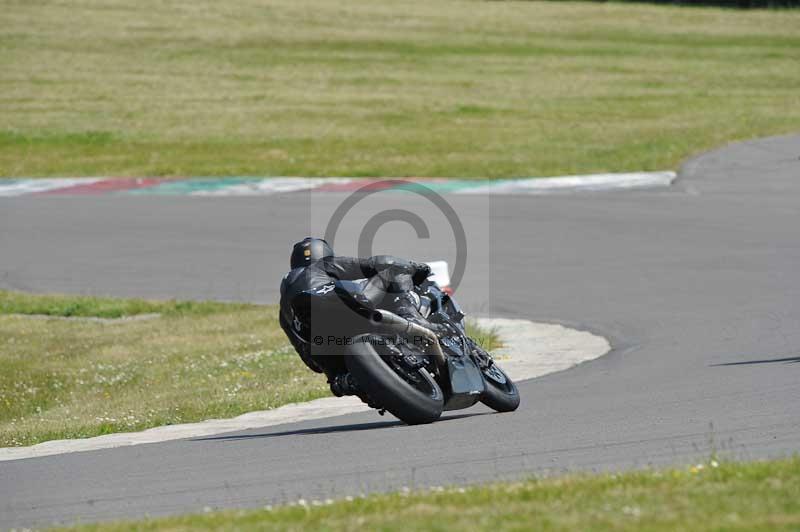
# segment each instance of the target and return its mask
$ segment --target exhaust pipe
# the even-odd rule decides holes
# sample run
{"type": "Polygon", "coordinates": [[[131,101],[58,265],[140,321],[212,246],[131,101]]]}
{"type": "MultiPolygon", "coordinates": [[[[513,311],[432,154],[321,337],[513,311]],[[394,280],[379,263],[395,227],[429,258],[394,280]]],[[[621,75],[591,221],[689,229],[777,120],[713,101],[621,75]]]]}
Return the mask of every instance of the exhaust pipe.
{"type": "Polygon", "coordinates": [[[432,349],[437,365],[441,368],[446,365],[446,357],[441,349],[437,335],[431,330],[425,327],[412,322],[398,315],[386,310],[378,309],[372,314],[372,322],[386,330],[394,332],[402,336],[422,336],[430,341],[432,349]]]}

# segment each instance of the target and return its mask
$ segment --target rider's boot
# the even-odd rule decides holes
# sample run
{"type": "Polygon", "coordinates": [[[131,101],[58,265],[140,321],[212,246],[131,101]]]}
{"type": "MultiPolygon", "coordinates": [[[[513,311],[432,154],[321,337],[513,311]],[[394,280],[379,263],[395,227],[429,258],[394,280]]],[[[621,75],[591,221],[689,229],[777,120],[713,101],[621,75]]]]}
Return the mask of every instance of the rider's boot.
{"type": "Polygon", "coordinates": [[[347,395],[358,395],[359,390],[357,385],[351,374],[348,372],[329,376],[328,380],[331,391],[335,396],[340,397],[347,395]]]}

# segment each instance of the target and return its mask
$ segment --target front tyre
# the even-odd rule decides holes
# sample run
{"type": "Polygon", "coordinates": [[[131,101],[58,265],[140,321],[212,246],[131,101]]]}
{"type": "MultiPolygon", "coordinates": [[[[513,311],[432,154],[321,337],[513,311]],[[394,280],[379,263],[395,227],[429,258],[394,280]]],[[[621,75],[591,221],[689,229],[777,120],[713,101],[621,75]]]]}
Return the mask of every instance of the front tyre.
{"type": "Polygon", "coordinates": [[[520,398],[519,393],[515,384],[500,367],[492,362],[488,367],[481,370],[484,377],[485,389],[480,398],[481,402],[493,409],[499,412],[510,412],[516,410],[520,403],[520,398]]]}
{"type": "Polygon", "coordinates": [[[360,389],[364,391],[372,403],[378,405],[409,425],[430,423],[440,418],[444,407],[444,395],[441,389],[429,372],[423,368],[407,370],[399,366],[392,366],[391,353],[379,353],[375,346],[369,340],[372,335],[364,334],[353,338],[353,342],[345,356],[345,363],[360,389]]]}

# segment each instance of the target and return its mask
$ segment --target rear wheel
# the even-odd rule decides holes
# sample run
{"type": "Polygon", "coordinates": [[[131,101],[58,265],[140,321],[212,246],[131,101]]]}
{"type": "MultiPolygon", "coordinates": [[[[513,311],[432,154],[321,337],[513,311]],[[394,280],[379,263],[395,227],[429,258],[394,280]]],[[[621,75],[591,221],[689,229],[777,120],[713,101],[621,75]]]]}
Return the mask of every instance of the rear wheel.
{"type": "MultiPolygon", "coordinates": [[[[365,392],[371,403],[385,409],[401,420],[409,424],[418,424],[431,423],[440,417],[444,407],[444,396],[440,387],[431,374],[423,367],[414,367],[397,347],[388,344],[384,338],[366,334],[353,338],[354,342],[345,358],[347,368],[353,376],[359,388],[365,392]]],[[[425,356],[420,352],[419,357],[425,356]]]]}

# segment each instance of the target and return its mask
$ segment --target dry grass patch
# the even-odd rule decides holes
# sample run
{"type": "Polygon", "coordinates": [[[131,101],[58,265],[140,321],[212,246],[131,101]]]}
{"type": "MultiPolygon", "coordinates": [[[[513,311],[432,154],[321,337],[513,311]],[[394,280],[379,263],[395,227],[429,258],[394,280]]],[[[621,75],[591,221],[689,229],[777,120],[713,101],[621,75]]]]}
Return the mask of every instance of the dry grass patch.
{"type": "Polygon", "coordinates": [[[0,176],[113,175],[333,175],[501,177],[674,168],[685,157],[729,140],[796,131],[800,122],[799,13],[795,11],[748,11],[607,3],[426,1],[390,2],[295,0],[218,2],[181,0],[169,3],[84,0],[69,3],[5,2],[0,30],[0,176]]]}
{"type": "MultiPolygon", "coordinates": [[[[96,321],[55,317],[39,319],[17,314],[0,314],[0,446],[28,445],[51,439],[85,437],[213,418],[231,417],[248,411],[270,409],[290,402],[305,401],[329,394],[324,378],[309,371],[291,349],[277,323],[277,307],[210,303],[204,304],[151,302],[134,306],[164,312],[161,316],[143,320],[96,321]],[[196,311],[178,312],[175,307],[194,307],[196,311]]],[[[68,308],[92,306],[89,298],[41,298],[51,305],[57,299],[68,308]]],[[[28,301],[28,306],[35,310],[42,302],[28,301]]],[[[34,300],[41,296],[14,296],[34,300]]],[[[121,307],[131,306],[124,300],[119,300],[121,307]]]]}

